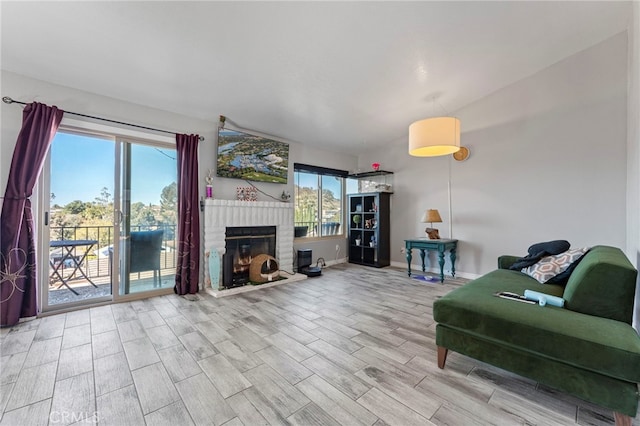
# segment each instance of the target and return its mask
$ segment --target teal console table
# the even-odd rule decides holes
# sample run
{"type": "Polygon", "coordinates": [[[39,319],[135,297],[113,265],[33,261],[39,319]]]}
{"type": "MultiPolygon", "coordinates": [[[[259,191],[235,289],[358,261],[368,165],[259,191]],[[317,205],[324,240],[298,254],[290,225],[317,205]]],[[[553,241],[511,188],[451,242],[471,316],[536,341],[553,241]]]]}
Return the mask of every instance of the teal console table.
{"type": "Polygon", "coordinates": [[[408,267],[408,276],[411,276],[412,249],[419,249],[421,258],[422,270],[425,273],[425,251],[432,250],[436,250],[439,256],[440,276],[440,282],[444,282],[444,266],[445,262],[444,257],[447,250],[450,252],[451,268],[452,277],[455,277],[455,265],[457,244],[458,240],[454,239],[438,239],[434,240],[426,238],[417,238],[413,239],[405,240],[406,256],[408,267]]]}

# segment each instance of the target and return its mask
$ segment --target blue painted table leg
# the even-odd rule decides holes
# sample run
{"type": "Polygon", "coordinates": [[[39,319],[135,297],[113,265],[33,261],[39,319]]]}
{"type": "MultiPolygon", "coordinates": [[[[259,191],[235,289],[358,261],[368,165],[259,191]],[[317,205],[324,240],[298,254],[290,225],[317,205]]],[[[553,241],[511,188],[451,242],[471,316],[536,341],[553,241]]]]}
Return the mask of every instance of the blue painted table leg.
{"type": "Polygon", "coordinates": [[[408,265],[408,275],[410,278],[411,274],[411,264],[412,258],[411,249],[406,249],[406,257],[408,265]]]}
{"type": "Polygon", "coordinates": [[[455,277],[455,266],[456,254],[456,250],[454,246],[450,251],[451,267],[452,277],[456,278],[455,277]]]}
{"type": "Polygon", "coordinates": [[[420,255],[421,259],[422,271],[423,273],[426,272],[425,263],[425,251],[424,249],[420,249],[420,255]]]}
{"type": "Polygon", "coordinates": [[[440,274],[440,278],[441,284],[444,280],[444,266],[445,262],[444,257],[444,252],[443,250],[439,250],[439,258],[440,274]]]}

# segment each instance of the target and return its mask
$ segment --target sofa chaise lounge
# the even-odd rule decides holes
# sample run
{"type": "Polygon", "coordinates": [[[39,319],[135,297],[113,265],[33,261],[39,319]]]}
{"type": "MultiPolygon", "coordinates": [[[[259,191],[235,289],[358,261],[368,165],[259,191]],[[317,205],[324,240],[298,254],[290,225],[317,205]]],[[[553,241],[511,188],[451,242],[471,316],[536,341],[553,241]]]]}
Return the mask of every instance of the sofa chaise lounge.
{"type": "Polygon", "coordinates": [[[439,367],[444,368],[448,349],[526,377],[614,411],[616,425],[630,425],[638,407],[638,383],[640,383],[640,338],[631,325],[632,321],[637,271],[619,248],[598,245],[587,252],[575,268],[566,285],[542,284],[522,272],[507,269],[518,259],[514,256],[501,256],[498,261],[498,269],[468,283],[437,300],[434,304],[433,310],[436,327],[436,339],[439,367]],[[565,300],[564,308],[523,303],[493,296],[496,292],[507,291],[522,295],[526,289],[561,297],[565,300]]]}

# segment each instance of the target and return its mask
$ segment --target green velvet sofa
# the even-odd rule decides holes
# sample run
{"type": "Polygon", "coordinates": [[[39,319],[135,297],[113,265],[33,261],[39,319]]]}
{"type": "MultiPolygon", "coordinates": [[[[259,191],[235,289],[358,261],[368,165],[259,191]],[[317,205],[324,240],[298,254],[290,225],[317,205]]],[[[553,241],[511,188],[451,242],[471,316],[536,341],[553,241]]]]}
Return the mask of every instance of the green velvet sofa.
{"type": "Polygon", "coordinates": [[[436,343],[438,347],[438,367],[444,368],[447,352],[451,350],[532,379],[600,406],[613,410],[617,425],[630,424],[638,409],[638,385],[640,381],[640,338],[631,325],[632,320],[637,272],[620,249],[606,246],[595,246],[589,251],[578,264],[565,286],[542,284],[525,274],[508,268],[518,258],[514,256],[501,256],[498,261],[498,269],[470,282],[435,301],[432,311],[436,322],[436,343]],[[497,291],[508,291],[523,294],[528,289],[565,298],[565,308],[522,303],[493,296],[497,291]]]}

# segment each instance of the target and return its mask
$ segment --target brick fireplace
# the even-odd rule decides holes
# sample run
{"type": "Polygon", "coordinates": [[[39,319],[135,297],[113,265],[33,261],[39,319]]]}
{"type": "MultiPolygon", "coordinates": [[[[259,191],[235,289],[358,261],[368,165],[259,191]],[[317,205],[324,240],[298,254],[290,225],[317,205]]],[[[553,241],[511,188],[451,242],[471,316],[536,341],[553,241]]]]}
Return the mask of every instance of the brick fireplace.
{"type": "MultiPolygon", "coordinates": [[[[293,271],[294,208],[293,203],[269,202],[259,201],[255,202],[245,201],[209,199],[204,201],[204,240],[205,254],[216,249],[222,259],[225,252],[225,240],[228,227],[259,227],[272,226],[276,228],[276,236],[275,257],[278,261],[282,271],[293,271]]],[[[205,266],[205,287],[209,286],[210,281],[208,268],[205,266]]]]}

